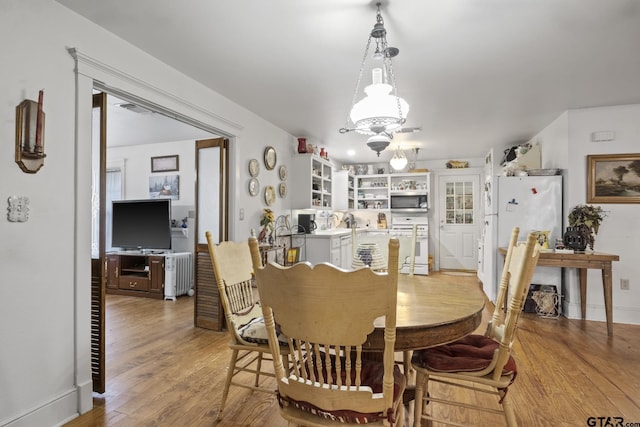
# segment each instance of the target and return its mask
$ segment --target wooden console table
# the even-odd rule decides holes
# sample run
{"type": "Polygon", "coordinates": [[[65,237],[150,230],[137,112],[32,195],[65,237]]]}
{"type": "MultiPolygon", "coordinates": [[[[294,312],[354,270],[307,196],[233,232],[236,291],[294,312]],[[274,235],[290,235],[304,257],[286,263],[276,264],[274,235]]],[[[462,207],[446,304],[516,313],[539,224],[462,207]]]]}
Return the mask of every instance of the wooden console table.
{"type": "MultiPolygon", "coordinates": [[[[538,261],[537,266],[544,267],[561,267],[574,268],[578,269],[580,286],[581,312],[582,319],[585,319],[586,313],[587,273],[587,269],[601,269],[602,275],[605,308],[607,325],[607,332],[609,336],[613,336],[612,311],[612,261],[619,261],[619,255],[595,252],[567,254],[569,253],[541,252],[538,261]]],[[[506,248],[499,248],[499,254],[506,255],[506,248]]]]}

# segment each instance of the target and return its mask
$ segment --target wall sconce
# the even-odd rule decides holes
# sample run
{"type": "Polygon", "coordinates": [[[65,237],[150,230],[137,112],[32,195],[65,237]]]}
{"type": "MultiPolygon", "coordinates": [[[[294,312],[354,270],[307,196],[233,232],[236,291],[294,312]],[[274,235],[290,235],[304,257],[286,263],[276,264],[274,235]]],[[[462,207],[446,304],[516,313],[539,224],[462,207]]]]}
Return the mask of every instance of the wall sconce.
{"type": "Polygon", "coordinates": [[[31,100],[23,100],[16,108],[16,130],[15,161],[24,172],[29,173],[35,173],[43,166],[46,155],[44,152],[44,130],[45,114],[43,111],[43,90],[39,90],[38,102],[31,100]]]}

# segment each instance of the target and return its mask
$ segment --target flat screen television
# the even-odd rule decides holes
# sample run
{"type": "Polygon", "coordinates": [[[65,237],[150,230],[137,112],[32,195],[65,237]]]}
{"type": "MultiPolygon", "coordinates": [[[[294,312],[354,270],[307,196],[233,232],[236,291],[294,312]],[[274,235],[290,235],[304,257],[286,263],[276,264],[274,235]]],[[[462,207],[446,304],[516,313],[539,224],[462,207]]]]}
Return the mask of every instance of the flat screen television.
{"type": "Polygon", "coordinates": [[[171,250],[171,199],[147,199],[145,200],[121,200],[112,202],[112,246],[124,249],[153,250],[171,250]]]}

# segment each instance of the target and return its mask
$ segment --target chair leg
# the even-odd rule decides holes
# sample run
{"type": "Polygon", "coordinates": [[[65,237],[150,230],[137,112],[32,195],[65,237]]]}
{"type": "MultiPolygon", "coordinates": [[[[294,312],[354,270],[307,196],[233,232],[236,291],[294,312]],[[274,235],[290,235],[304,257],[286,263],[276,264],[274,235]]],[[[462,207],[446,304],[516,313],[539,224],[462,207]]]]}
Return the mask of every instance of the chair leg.
{"type": "Polygon", "coordinates": [[[412,351],[404,351],[403,354],[403,367],[404,373],[407,379],[407,382],[409,385],[414,374],[414,370],[412,366],[411,361],[413,353],[412,351]]]}
{"type": "Polygon", "coordinates": [[[421,418],[423,411],[424,404],[423,402],[425,394],[426,381],[427,377],[423,373],[416,369],[415,393],[414,402],[414,427],[421,427],[421,418]]]}
{"type": "Polygon", "coordinates": [[[223,410],[227,399],[230,386],[234,374],[239,350],[232,350],[231,359],[227,369],[227,375],[220,405],[218,412],[217,418],[219,421],[222,417],[223,410]]]}
{"type": "Polygon", "coordinates": [[[259,385],[259,380],[261,369],[262,362],[263,358],[263,353],[261,352],[259,352],[257,362],[256,374],[255,383],[255,387],[258,387],[259,385]]]}
{"type": "Polygon", "coordinates": [[[500,391],[500,396],[502,400],[502,407],[506,418],[507,426],[512,427],[517,427],[517,422],[513,408],[512,403],[508,395],[504,391],[500,391]]]}
{"type": "Polygon", "coordinates": [[[400,401],[396,410],[396,422],[395,427],[404,427],[405,415],[405,407],[402,401],[400,401]]]}

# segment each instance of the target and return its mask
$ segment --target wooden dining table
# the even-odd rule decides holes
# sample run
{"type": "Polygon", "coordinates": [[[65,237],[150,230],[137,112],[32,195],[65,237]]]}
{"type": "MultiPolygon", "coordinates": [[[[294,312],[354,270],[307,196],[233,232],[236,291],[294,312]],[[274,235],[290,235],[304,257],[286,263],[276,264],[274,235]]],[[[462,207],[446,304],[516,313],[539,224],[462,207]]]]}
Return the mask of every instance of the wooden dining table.
{"type": "MultiPolygon", "coordinates": [[[[481,323],[483,310],[485,305],[485,296],[477,285],[462,283],[458,284],[436,280],[426,280],[421,276],[413,276],[401,274],[398,280],[396,334],[395,351],[407,351],[423,349],[454,341],[475,331],[481,323]]],[[[384,347],[384,326],[383,319],[377,319],[374,332],[368,336],[368,340],[363,346],[363,350],[374,351],[382,351],[384,347]]]]}

